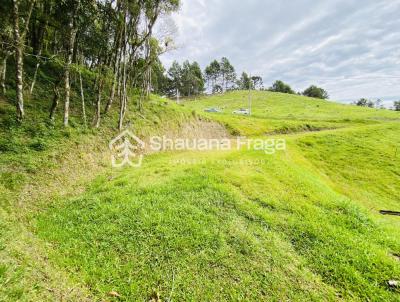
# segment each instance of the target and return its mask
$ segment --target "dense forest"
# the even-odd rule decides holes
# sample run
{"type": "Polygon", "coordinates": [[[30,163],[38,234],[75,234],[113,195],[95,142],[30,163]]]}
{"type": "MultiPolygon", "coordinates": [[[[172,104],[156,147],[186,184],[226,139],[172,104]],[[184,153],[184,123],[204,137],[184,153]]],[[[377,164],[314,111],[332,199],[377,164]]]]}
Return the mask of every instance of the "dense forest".
{"type": "Polygon", "coordinates": [[[122,129],[130,93],[137,92],[140,96],[137,102],[138,109],[141,110],[143,103],[151,92],[152,70],[159,68],[159,55],[171,48],[170,37],[155,37],[154,29],[159,18],[179,9],[179,0],[140,0],[136,1],[124,0],[67,0],[63,1],[45,0],[41,1],[29,0],[1,0],[0,23],[0,41],[1,73],[0,84],[3,94],[7,93],[6,77],[8,64],[15,68],[15,92],[17,119],[22,122],[25,115],[24,100],[34,96],[36,80],[42,69],[46,69],[49,84],[53,89],[52,103],[49,107],[49,118],[54,121],[56,109],[63,103],[63,124],[68,127],[71,102],[71,85],[80,90],[82,116],[85,123],[87,119],[85,109],[85,89],[90,89],[95,111],[93,122],[94,127],[100,127],[102,114],[108,114],[112,106],[118,106],[119,121],[118,126],[122,129]],[[35,67],[27,73],[24,63],[35,61],[35,67]],[[10,60],[15,60],[15,64],[9,64],[10,60]]]}

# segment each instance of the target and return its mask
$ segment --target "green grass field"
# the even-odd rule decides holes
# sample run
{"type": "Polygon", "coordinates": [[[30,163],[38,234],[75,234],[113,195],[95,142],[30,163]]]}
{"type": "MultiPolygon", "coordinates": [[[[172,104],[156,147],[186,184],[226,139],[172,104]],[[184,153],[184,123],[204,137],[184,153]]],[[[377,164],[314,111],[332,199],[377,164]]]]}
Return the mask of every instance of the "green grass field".
{"type": "Polygon", "coordinates": [[[248,92],[239,92],[232,92],[217,96],[203,98],[199,101],[189,101],[185,102],[184,106],[189,108],[218,121],[222,123],[235,134],[249,136],[282,133],[286,134],[290,133],[306,131],[315,131],[327,129],[333,129],[359,125],[374,124],[385,121],[399,120],[399,113],[387,110],[369,109],[348,105],[344,105],[328,101],[313,99],[301,96],[295,95],[258,91],[252,91],[251,95],[252,103],[252,116],[248,117],[233,115],[232,112],[241,108],[249,108],[248,92]],[[219,108],[223,113],[204,113],[204,109],[212,107],[219,108]]]}
{"type": "MultiPolygon", "coordinates": [[[[232,110],[247,108],[247,92],[233,92],[225,95],[202,98],[179,106],[157,99],[147,106],[144,121],[132,115],[135,130],[140,127],[142,137],[199,120],[215,121],[224,125],[231,134],[262,138],[285,138],[288,149],[270,155],[254,150],[164,152],[146,156],[141,169],[111,170],[107,151],[107,142],[114,133],[110,128],[114,121],[106,121],[108,128],[99,132],[74,128],[61,135],[46,125],[42,126],[43,148],[34,144],[38,138],[31,133],[38,126],[33,122],[20,131],[10,125],[3,135],[0,182],[1,201],[0,268],[0,301],[151,301],[260,301],[400,301],[400,289],[388,287],[388,280],[400,280],[400,222],[398,218],[378,215],[381,209],[400,210],[400,113],[383,110],[367,109],[297,96],[253,91],[253,117],[232,116],[232,110]],[[222,114],[203,113],[208,106],[224,109],[222,114]],[[109,296],[112,291],[117,292],[120,298],[109,296]],[[10,134],[15,142],[8,146],[10,134]]],[[[4,123],[6,114],[0,117],[4,123]]]]}

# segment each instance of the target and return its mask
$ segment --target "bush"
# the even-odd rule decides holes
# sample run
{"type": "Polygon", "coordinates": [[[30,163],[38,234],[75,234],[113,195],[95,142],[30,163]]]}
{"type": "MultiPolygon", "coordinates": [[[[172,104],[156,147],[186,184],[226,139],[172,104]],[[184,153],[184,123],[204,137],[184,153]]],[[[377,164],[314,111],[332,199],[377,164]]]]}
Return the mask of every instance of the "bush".
{"type": "Polygon", "coordinates": [[[294,90],[287,84],[282,81],[279,80],[275,82],[268,90],[273,92],[277,92],[291,94],[295,94],[294,90]]]}
{"type": "Polygon", "coordinates": [[[314,85],[313,85],[308,88],[302,93],[304,96],[321,99],[328,99],[329,97],[328,93],[322,88],[320,88],[314,85]]]}
{"type": "Polygon", "coordinates": [[[31,143],[29,147],[34,150],[37,151],[43,151],[47,149],[47,145],[45,141],[40,139],[36,141],[32,143],[31,143]]]}
{"type": "Polygon", "coordinates": [[[13,141],[6,139],[1,139],[0,142],[0,152],[12,152],[16,151],[15,144],[14,146],[13,141]]]}

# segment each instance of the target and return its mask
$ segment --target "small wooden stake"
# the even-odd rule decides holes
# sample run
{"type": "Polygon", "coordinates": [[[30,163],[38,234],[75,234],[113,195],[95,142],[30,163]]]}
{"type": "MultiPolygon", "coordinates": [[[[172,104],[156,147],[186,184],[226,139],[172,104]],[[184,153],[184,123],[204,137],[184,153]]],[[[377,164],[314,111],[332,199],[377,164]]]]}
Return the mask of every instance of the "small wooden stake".
{"type": "Polygon", "coordinates": [[[380,214],[384,215],[399,216],[400,216],[400,212],[392,211],[381,210],[380,213],[380,214]]]}

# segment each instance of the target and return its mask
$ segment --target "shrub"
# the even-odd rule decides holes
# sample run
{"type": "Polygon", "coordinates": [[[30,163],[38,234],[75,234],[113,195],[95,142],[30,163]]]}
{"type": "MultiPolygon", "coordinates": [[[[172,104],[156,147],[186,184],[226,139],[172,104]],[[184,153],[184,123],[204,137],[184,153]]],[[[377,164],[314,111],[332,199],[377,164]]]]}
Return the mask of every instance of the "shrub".
{"type": "Polygon", "coordinates": [[[275,82],[268,90],[273,92],[277,92],[291,94],[295,94],[294,90],[287,84],[282,81],[279,80],[275,82]]]}
{"type": "Polygon", "coordinates": [[[29,147],[34,150],[37,151],[43,151],[47,149],[47,145],[45,141],[41,139],[36,140],[35,142],[31,143],[29,147]]]}
{"type": "Polygon", "coordinates": [[[305,96],[315,98],[324,99],[328,99],[329,97],[328,93],[322,88],[313,85],[308,88],[302,93],[305,96]]]}

